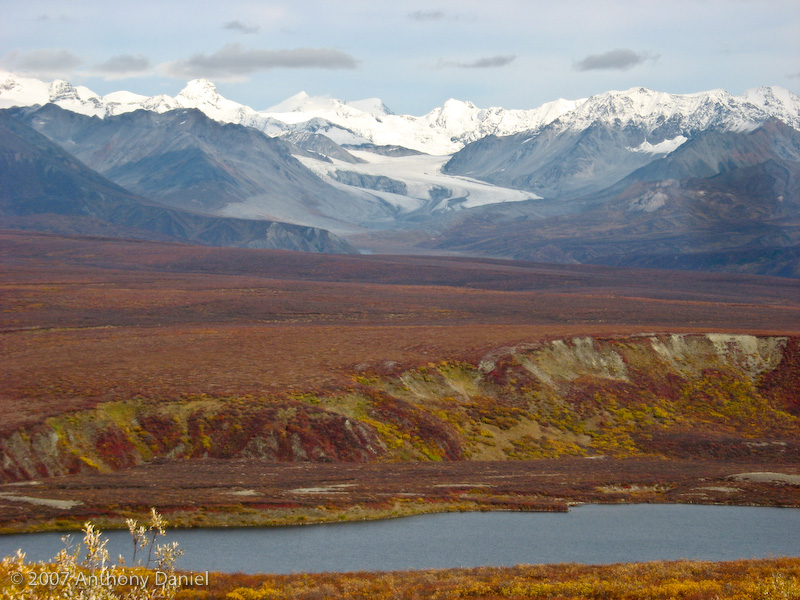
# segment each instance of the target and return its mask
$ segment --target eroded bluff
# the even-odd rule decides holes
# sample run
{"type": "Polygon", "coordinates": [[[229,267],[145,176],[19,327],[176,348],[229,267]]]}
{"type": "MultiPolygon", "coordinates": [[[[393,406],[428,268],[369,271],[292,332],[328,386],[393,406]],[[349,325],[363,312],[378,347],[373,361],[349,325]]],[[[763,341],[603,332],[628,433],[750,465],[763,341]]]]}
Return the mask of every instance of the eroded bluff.
{"type": "Polygon", "coordinates": [[[390,364],[354,373],[352,386],[334,391],[287,394],[273,397],[234,397],[190,396],[160,403],[135,399],[104,404],[91,410],[60,415],[0,439],[0,479],[14,481],[85,471],[110,471],[157,459],[257,457],[275,461],[499,460],[547,458],[565,455],[745,458],[759,457],[776,462],[798,456],[800,433],[800,338],[715,334],[699,335],[649,335],[621,338],[577,338],[539,342],[494,350],[476,364],[446,361],[399,370],[390,364]]]}

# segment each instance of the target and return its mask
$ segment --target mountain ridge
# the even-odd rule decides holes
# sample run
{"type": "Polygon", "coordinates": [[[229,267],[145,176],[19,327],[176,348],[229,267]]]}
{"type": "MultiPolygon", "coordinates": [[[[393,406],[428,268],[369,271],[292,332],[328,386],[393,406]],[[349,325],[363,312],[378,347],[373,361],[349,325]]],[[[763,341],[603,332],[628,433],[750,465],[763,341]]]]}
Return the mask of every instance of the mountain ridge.
{"type": "Polygon", "coordinates": [[[178,95],[145,97],[119,92],[102,97],[62,81],[50,84],[0,75],[0,105],[32,103],[34,108],[9,109],[30,116],[31,125],[125,188],[164,203],[217,216],[277,220],[328,229],[350,237],[367,251],[460,254],[565,262],[680,267],[739,271],[800,277],[792,263],[799,243],[797,182],[800,177],[800,97],[780,87],[755,87],[738,96],[719,89],[691,94],[672,94],[641,88],[606,92],[574,101],[558,100],[530,110],[481,109],[470,102],[451,99],[424,116],[395,115],[378,98],[349,102],[301,93],[262,112],[223,98],[210,80],[192,80],[178,95]],[[65,131],[71,116],[82,123],[73,134],[65,131]],[[48,113],[61,115],[56,124],[44,122],[48,113]],[[91,132],[118,126],[112,135],[91,132]],[[36,109],[36,99],[49,104],[36,109]]]}
{"type": "Polygon", "coordinates": [[[50,232],[171,241],[209,245],[227,245],[257,248],[279,248],[318,252],[356,252],[352,246],[325,230],[266,220],[262,221],[216,217],[168,207],[131,192],[91,169],[49,139],[11,116],[5,111],[0,111],[0,227],[50,232]]]}
{"type": "Polygon", "coordinates": [[[357,228],[358,218],[367,218],[380,208],[355,199],[325,183],[292,156],[289,146],[279,139],[271,138],[252,128],[214,121],[197,109],[178,109],[162,113],[141,110],[99,119],[71,113],[51,104],[32,110],[11,109],[13,114],[58,144],[87,165],[125,188],[158,202],[180,209],[212,215],[291,222],[338,231],[357,228]],[[347,222],[342,221],[342,214],[350,217],[347,222]]]}
{"type": "Polygon", "coordinates": [[[672,94],[637,88],[621,91],[610,91],[575,100],[558,99],[530,109],[479,108],[470,102],[451,99],[423,116],[395,115],[377,98],[347,102],[323,97],[312,97],[302,92],[266,110],[259,111],[221,96],[212,82],[205,80],[191,80],[174,98],[164,94],[148,97],[128,92],[116,92],[101,96],[82,86],[74,86],[60,79],[50,83],[0,72],[0,108],[23,106],[53,102],[69,110],[97,116],[120,114],[141,108],[158,112],[181,108],[198,108],[212,119],[255,127],[271,135],[297,130],[297,126],[318,118],[353,136],[349,143],[373,143],[379,145],[398,145],[433,154],[450,154],[487,135],[508,135],[540,129],[557,121],[564,127],[580,128],[605,113],[606,119],[639,122],[648,111],[667,128],[676,117],[689,115],[690,130],[719,124],[732,129],[751,127],[772,117],[777,117],[795,128],[800,128],[800,97],[782,88],[771,86],[753,88],[736,97],[721,89],[691,94],[672,94]]]}
{"type": "Polygon", "coordinates": [[[638,169],[606,188],[571,202],[582,209],[540,219],[504,214],[493,205],[467,216],[434,242],[434,247],[523,260],[544,260],[625,266],[735,271],[798,277],[797,261],[800,250],[800,132],[775,119],[751,131],[733,132],[711,130],[696,135],[669,154],[638,169]]]}

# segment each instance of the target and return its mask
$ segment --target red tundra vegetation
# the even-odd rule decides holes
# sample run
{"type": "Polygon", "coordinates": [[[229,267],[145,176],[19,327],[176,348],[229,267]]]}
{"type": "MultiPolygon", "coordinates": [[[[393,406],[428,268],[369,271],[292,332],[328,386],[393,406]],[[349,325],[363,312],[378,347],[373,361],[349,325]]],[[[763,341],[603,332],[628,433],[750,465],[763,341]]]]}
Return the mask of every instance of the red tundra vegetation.
{"type": "MultiPolygon", "coordinates": [[[[254,500],[209,495],[208,509],[242,506],[251,520],[338,519],[344,503],[366,500],[365,517],[435,509],[470,509],[483,506],[563,507],[566,500],[726,501],[797,505],[796,487],[780,479],[736,482],[736,492],[691,491],[702,477],[726,478],[758,470],[798,475],[798,394],[800,375],[800,282],[790,279],[436,257],[330,256],[0,231],[0,331],[3,419],[0,423],[0,476],[8,482],[42,479],[29,494],[78,497],[82,503],[64,511],[9,500],[0,506],[0,519],[10,528],[78,521],[87,516],[121,517],[146,508],[130,485],[138,468],[164,483],[153,500],[163,511],[185,511],[184,523],[214,521],[187,506],[179,482],[221,461],[238,461],[245,480],[225,484],[258,488],[258,473],[266,469],[284,473],[280,463],[304,463],[305,488],[324,477],[340,478],[355,463],[391,471],[405,462],[432,462],[437,486],[454,480],[447,463],[465,461],[477,474],[482,463],[561,460],[546,467],[577,484],[572,492],[520,483],[513,491],[443,497],[420,488],[421,505],[395,508],[401,489],[381,491],[376,487],[331,498],[330,507],[312,515],[304,500],[263,489],[254,500]],[[685,480],[665,475],[675,464],[692,476],[685,480]],[[291,512],[270,515],[270,507],[284,507],[291,512]]],[[[398,473],[398,481],[417,490],[416,472],[398,473]]]]}

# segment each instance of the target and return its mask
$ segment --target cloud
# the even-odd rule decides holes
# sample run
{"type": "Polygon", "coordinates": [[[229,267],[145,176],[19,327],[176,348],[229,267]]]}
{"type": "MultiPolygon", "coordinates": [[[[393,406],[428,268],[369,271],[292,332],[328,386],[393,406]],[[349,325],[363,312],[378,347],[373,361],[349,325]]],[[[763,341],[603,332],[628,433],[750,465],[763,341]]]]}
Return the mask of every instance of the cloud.
{"type": "Polygon", "coordinates": [[[418,10],[411,13],[410,12],[408,16],[411,20],[419,22],[430,21],[437,21],[441,20],[445,18],[445,13],[440,10],[426,11],[418,10]]]}
{"type": "Polygon", "coordinates": [[[111,58],[102,63],[97,64],[93,66],[93,70],[98,74],[108,79],[115,79],[129,77],[145,73],[150,69],[151,65],[150,61],[147,57],[141,55],[135,55],[118,55],[111,58]]]}
{"type": "Polygon", "coordinates": [[[638,52],[628,49],[616,49],[604,53],[591,55],[588,56],[574,64],[573,68],[578,71],[601,70],[627,70],[645,62],[649,60],[657,60],[657,56],[651,56],[645,52],[638,52]]]}
{"type": "Polygon", "coordinates": [[[227,23],[223,25],[223,29],[241,32],[241,33],[252,34],[258,33],[260,27],[253,25],[247,25],[237,20],[227,22],[227,23]]]}
{"type": "Polygon", "coordinates": [[[472,69],[491,68],[503,67],[514,61],[516,57],[515,55],[498,55],[496,56],[480,58],[474,61],[469,62],[447,61],[441,61],[439,64],[440,67],[451,67],[472,69]]]}
{"type": "Polygon", "coordinates": [[[77,67],[82,64],[83,60],[69,51],[63,49],[59,50],[41,49],[27,52],[14,51],[6,55],[2,60],[3,66],[13,71],[41,77],[52,77],[67,76],[77,67]]]}
{"type": "Polygon", "coordinates": [[[46,22],[55,21],[65,23],[71,20],[67,15],[63,14],[56,17],[46,14],[41,14],[35,18],[35,21],[42,22],[46,22]]]}
{"type": "Polygon", "coordinates": [[[221,79],[240,78],[244,75],[279,68],[354,69],[359,62],[350,55],[338,50],[327,48],[301,48],[281,50],[245,49],[239,44],[228,44],[212,55],[196,54],[188,59],[168,63],[165,70],[168,75],[179,78],[196,77],[211,77],[221,79]]]}
{"type": "Polygon", "coordinates": [[[795,72],[797,73],[792,73],[787,75],[787,77],[792,78],[800,78],[800,72],[795,72]]]}

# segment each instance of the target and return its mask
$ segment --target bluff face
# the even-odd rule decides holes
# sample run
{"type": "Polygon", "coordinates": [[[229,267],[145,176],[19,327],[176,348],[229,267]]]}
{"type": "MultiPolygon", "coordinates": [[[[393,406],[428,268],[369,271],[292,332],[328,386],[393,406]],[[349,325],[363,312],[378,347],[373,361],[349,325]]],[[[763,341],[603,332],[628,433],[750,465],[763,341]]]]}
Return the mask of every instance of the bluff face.
{"type": "Polygon", "coordinates": [[[0,442],[0,464],[5,482],[71,473],[115,470],[159,458],[260,458],[272,461],[329,462],[506,460],[583,456],[743,459],[794,460],[799,450],[800,406],[796,385],[800,377],[800,342],[797,338],[709,334],[705,335],[651,335],[623,338],[573,338],[500,349],[486,354],[478,364],[446,361],[396,372],[356,372],[352,387],[320,393],[297,393],[279,397],[188,397],[179,402],[149,402],[135,399],[104,404],[90,410],[49,418],[40,424],[6,435],[0,442]]]}

